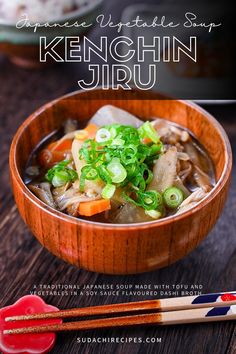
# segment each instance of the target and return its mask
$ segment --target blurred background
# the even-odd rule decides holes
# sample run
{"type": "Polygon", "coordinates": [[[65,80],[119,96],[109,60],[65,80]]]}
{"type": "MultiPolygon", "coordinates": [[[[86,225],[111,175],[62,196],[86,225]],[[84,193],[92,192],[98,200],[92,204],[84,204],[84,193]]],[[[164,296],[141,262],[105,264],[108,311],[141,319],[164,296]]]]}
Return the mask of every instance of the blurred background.
{"type": "MultiPolygon", "coordinates": [[[[70,90],[75,90],[79,88],[77,82],[79,80],[91,81],[92,75],[88,68],[88,63],[68,63],[52,66],[56,62],[48,55],[46,64],[39,63],[39,37],[46,36],[49,43],[53,38],[60,36],[66,37],[79,36],[81,44],[84,35],[88,36],[91,41],[99,46],[101,36],[108,36],[108,44],[117,36],[128,36],[134,43],[131,48],[137,50],[137,38],[143,36],[146,45],[153,44],[153,36],[159,36],[161,43],[164,36],[176,37],[188,48],[190,44],[190,36],[197,36],[197,59],[196,63],[181,51],[180,62],[175,62],[171,55],[170,62],[156,62],[157,72],[157,78],[154,89],[177,98],[201,100],[231,100],[235,99],[234,78],[235,70],[234,65],[235,59],[232,12],[226,3],[214,1],[206,3],[197,1],[186,2],[164,1],[160,2],[152,0],[143,1],[123,0],[121,5],[121,1],[95,0],[35,0],[31,1],[23,0],[15,0],[10,2],[6,0],[0,0],[0,56],[1,64],[0,71],[7,63],[7,58],[18,67],[22,68],[21,73],[31,78],[38,75],[48,77],[45,81],[49,81],[49,77],[55,73],[55,79],[59,79],[58,70],[61,77],[66,74],[67,81],[71,86],[70,90]],[[130,23],[138,17],[144,22],[150,24],[156,16],[159,22],[165,16],[165,26],[170,22],[180,23],[179,27],[174,28],[160,26],[155,28],[141,28],[124,26],[122,32],[118,33],[117,28],[107,26],[103,28],[96,23],[96,19],[99,14],[104,14],[106,23],[110,15],[113,23],[130,23]],[[39,27],[36,32],[29,27],[16,28],[16,23],[21,26],[26,17],[31,24],[49,23],[51,27],[39,27]],[[186,12],[192,12],[196,17],[194,28],[183,27],[186,12]],[[62,26],[66,23],[71,24],[84,22],[93,23],[94,26],[87,28],[72,26],[62,26]],[[207,25],[212,22],[222,25],[210,31],[199,24],[203,23],[207,25]],[[52,23],[57,23],[58,27],[53,27],[52,23]]],[[[145,52],[145,61],[142,65],[140,81],[148,83],[149,73],[149,64],[153,64],[153,55],[145,52]]],[[[105,64],[94,52],[91,58],[91,64],[105,64]]],[[[125,64],[133,73],[133,66],[138,63],[136,56],[125,64]]],[[[65,55],[65,49],[63,44],[56,47],[56,51],[65,55]]],[[[161,46],[161,58],[167,51],[166,46],[161,46]]],[[[108,64],[117,63],[108,54],[108,64]]],[[[174,51],[172,39],[169,50],[174,51]]],[[[122,49],[127,50],[127,46],[122,49]]],[[[18,69],[10,66],[14,70],[18,69]]]]}

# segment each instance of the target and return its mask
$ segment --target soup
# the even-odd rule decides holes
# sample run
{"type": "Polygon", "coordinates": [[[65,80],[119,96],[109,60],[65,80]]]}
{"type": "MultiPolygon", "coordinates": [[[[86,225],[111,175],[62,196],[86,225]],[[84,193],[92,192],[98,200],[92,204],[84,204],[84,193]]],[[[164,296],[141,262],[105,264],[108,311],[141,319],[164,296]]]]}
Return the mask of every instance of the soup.
{"type": "Polygon", "coordinates": [[[158,118],[145,122],[122,110],[112,106],[104,106],[95,115],[84,129],[78,129],[77,122],[72,120],[66,121],[64,127],[48,136],[35,150],[29,160],[25,172],[24,180],[29,189],[42,201],[49,206],[71,216],[93,221],[107,223],[127,224],[151,221],[182,213],[190,209],[207,196],[214,186],[215,182],[214,168],[211,160],[204,149],[191,133],[185,129],[167,120],[158,118]]]}

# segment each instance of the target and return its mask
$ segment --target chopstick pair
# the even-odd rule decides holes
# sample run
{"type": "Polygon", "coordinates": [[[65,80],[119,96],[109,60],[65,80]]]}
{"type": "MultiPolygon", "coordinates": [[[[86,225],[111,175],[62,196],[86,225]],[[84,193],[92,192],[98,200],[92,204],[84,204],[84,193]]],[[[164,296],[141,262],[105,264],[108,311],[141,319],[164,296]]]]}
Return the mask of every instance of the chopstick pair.
{"type": "Polygon", "coordinates": [[[205,322],[219,321],[236,320],[236,292],[211,294],[173,298],[154,300],[135,302],[80,308],[38,314],[9,317],[4,320],[8,322],[15,321],[40,320],[70,318],[89,316],[108,315],[110,316],[119,314],[122,317],[111,317],[99,319],[80,321],[51,325],[42,325],[20,328],[9,330],[5,330],[3,334],[15,334],[38,333],[56,332],[78,330],[88,330],[102,328],[109,328],[142,325],[166,325],[205,322]]]}

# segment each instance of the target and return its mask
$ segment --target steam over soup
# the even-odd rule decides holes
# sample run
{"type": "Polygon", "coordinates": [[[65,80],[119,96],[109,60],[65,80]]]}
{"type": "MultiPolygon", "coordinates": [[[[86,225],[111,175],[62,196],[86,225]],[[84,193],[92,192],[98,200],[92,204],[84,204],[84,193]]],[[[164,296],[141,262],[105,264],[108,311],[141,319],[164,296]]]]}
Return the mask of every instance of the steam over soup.
{"type": "Polygon", "coordinates": [[[51,134],[36,150],[28,162],[24,177],[29,189],[42,201],[51,207],[72,216],[98,222],[125,224],[152,221],[181,213],[193,207],[203,199],[211,190],[215,184],[214,171],[211,160],[203,148],[188,131],[167,120],[157,118],[151,121],[144,122],[124,111],[112,106],[103,106],[90,121],[85,129],[79,131],[76,121],[68,120],[60,131],[51,134]]]}

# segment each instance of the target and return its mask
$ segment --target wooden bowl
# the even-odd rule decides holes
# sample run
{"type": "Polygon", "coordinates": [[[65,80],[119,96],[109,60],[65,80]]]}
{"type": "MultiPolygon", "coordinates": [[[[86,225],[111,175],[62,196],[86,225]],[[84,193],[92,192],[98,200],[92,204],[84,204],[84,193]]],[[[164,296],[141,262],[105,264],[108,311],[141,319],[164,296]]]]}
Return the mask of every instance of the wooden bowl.
{"type": "Polygon", "coordinates": [[[148,101],[144,93],[123,91],[104,91],[98,90],[83,92],[76,92],[56,100],[44,106],[31,115],[22,125],[17,132],[12,143],[10,154],[10,171],[14,195],[20,214],[40,243],[56,256],[78,267],[97,272],[111,274],[132,274],[146,272],[167,266],[184,257],[199,245],[212,228],[220,215],[226,200],[229,185],[232,166],[232,155],[229,141],[224,131],[218,122],[209,114],[201,108],[191,102],[171,100],[162,100],[160,95],[155,95],[148,101]],[[52,131],[59,128],[68,117],[79,120],[82,128],[90,118],[99,108],[108,103],[124,109],[144,119],[157,116],[168,119],[190,129],[205,147],[214,162],[217,184],[207,197],[191,210],[177,216],[173,216],[157,221],[129,225],[105,224],[81,220],[66,215],[47,206],[34,196],[25,185],[22,180],[22,175],[30,154],[40,141],[52,131]]]}

